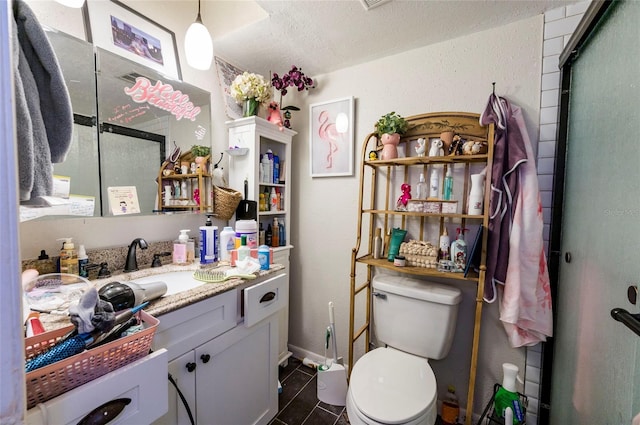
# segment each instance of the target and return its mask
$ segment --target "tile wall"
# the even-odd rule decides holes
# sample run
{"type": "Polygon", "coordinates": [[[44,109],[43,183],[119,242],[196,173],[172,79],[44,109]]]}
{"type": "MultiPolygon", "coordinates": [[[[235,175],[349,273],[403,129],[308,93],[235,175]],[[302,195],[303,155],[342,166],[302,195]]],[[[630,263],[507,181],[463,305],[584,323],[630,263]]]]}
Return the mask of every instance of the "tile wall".
{"type": "MultiPolygon", "coordinates": [[[[585,1],[552,10],[545,14],[542,75],[541,80],[541,98],[539,124],[539,137],[537,163],[539,187],[543,210],[545,251],[548,252],[548,248],[551,214],[558,120],[560,79],[559,56],[579,23],[590,2],[585,1]]],[[[538,401],[542,359],[541,344],[527,349],[525,378],[526,379],[524,391],[528,398],[529,404],[526,421],[527,425],[537,425],[538,401]]]]}

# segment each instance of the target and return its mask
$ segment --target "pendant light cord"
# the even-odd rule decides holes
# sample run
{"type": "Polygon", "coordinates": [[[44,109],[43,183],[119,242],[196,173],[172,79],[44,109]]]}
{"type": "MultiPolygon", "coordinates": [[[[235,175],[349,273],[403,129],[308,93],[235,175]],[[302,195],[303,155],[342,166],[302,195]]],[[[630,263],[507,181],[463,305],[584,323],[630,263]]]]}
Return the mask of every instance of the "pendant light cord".
{"type": "Polygon", "coordinates": [[[195,22],[202,24],[203,24],[201,16],[201,2],[202,1],[198,0],[198,12],[197,17],[195,22]]]}

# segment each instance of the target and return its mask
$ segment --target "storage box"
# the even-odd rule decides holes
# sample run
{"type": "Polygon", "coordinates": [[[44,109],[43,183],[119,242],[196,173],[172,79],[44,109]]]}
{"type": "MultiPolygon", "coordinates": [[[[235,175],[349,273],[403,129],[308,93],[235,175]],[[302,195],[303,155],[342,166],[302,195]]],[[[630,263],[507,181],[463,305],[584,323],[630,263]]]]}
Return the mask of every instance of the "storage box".
{"type": "MultiPolygon", "coordinates": [[[[27,405],[28,410],[38,404],[49,400],[61,394],[148,355],[159,320],[141,310],[139,316],[144,326],[143,330],[129,336],[120,338],[112,342],[83,352],[65,359],[26,373],[27,405]]],[[[46,351],[74,329],[74,325],[47,332],[25,339],[25,358],[28,360],[46,351]]]]}
{"type": "Polygon", "coordinates": [[[442,204],[440,200],[427,200],[424,204],[424,212],[427,213],[440,213],[441,211],[441,204],[442,204]]]}
{"type": "Polygon", "coordinates": [[[458,202],[456,201],[442,201],[441,210],[442,213],[449,213],[453,214],[457,213],[457,208],[458,202]]]}

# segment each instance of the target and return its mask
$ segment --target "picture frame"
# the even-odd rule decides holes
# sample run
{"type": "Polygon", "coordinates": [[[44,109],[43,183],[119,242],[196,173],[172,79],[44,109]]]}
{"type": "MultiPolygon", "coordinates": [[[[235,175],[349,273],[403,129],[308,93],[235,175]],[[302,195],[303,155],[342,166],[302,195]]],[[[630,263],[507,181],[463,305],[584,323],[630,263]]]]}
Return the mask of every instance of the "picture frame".
{"type": "Polygon", "coordinates": [[[354,164],[354,98],[352,96],[334,100],[311,104],[309,119],[311,129],[309,142],[310,162],[310,171],[311,177],[323,177],[352,176],[354,164]]]}
{"type": "Polygon", "coordinates": [[[87,2],[88,37],[90,42],[97,46],[147,67],[153,69],[166,76],[178,80],[182,79],[177,47],[174,33],[165,27],[150,19],[117,0],[87,2]]]}
{"type": "Polygon", "coordinates": [[[234,120],[242,117],[242,105],[238,104],[234,98],[231,95],[230,87],[236,77],[245,71],[229,63],[223,59],[217,56],[214,57],[219,81],[225,105],[226,114],[230,119],[234,120]]]}

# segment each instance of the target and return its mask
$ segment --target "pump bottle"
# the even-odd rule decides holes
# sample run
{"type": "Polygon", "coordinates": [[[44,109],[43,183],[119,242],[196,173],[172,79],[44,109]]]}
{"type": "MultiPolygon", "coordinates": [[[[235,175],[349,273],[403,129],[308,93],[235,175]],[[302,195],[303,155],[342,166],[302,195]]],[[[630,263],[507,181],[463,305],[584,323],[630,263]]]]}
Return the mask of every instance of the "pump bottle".
{"type": "Polygon", "coordinates": [[[424,173],[420,173],[419,180],[416,186],[416,198],[419,199],[426,199],[427,197],[427,185],[425,181],[424,173]]]}
{"type": "Polygon", "coordinates": [[[86,252],[85,246],[81,244],[80,246],[79,244],[78,256],[78,260],[79,276],[86,278],[88,278],[88,271],[87,267],[88,263],[88,256],[86,252]]]}
{"type": "MultiPolygon", "coordinates": [[[[184,265],[188,264],[188,246],[189,238],[187,233],[191,230],[186,229],[184,230],[180,230],[180,234],[178,238],[173,245],[173,263],[177,265],[184,265]]],[[[192,252],[192,257],[193,259],[194,252],[192,252]]]]}
{"type": "Polygon", "coordinates": [[[70,274],[77,275],[79,274],[78,255],[74,245],[71,238],[63,238],[58,240],[64,240],[63,246],[60,252],[60,272],[70,274]]]}

